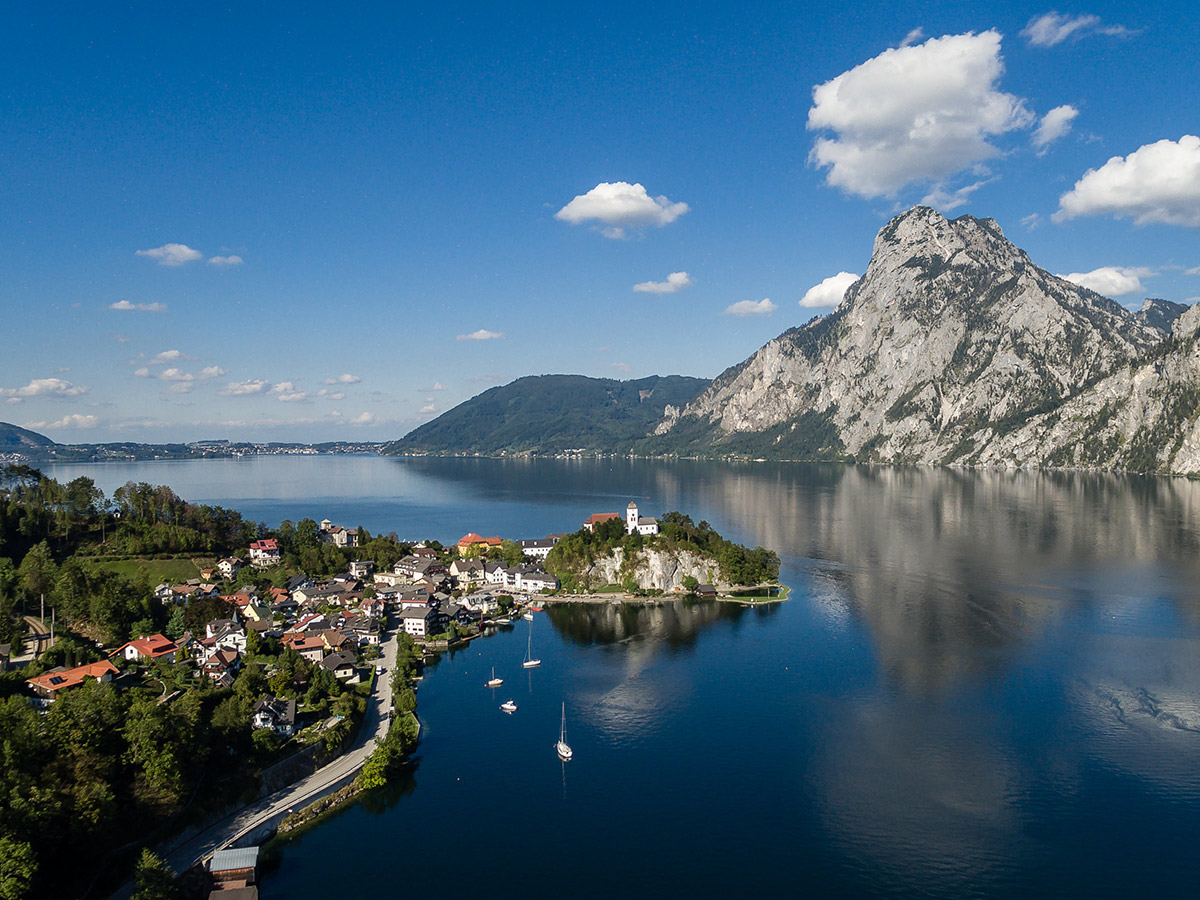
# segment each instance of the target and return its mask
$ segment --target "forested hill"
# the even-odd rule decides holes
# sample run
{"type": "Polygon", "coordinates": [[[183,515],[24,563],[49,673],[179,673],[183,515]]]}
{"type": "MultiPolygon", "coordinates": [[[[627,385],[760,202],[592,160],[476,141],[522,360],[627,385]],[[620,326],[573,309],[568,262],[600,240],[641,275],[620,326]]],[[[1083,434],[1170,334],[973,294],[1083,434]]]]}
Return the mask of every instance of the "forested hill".
{"type": "Polygon", "coordinates": [[[577,450],[608,452],[628,452],[632,443],[645,438],[661,420],[667,407],[682,408],[710,384],[705,379],[682,376],[654,376],[626,381],[593,378],[577,375],[529,376],[486,391],[466,401],[386,447],[385,454],[521,453],[526,452],[555,453],[577,450]]]}
{"type": "Polygon", "coordinates": [[[46,436],[6,422],[0,422],[0,452],[21,452],[36,448],[53,447],[56,442],[46,436]]]}

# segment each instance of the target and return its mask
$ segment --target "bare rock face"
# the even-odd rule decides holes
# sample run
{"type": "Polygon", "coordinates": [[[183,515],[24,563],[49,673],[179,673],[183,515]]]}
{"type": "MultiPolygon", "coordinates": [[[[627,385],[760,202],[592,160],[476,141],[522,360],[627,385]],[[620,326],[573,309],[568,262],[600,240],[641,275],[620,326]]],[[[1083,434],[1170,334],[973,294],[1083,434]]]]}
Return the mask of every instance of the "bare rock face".
{"type": "Polygon", "coordinates": [[[598,587],[603,585],[623,583],[631,575],[640,588],[669,591],[682,586],[683,579],[690,575],[702,583],[711,583],[718,575],[717,564],[689,551],[672,552],[654,549],[645,549],[637,553],[636,559],[627,564],[623,548],[614,548],[612,556],[599,559],[581,572],[581,578],[598,587]]]}
{"type": "Polygon", "coordinates": [[[721,376],[678,415],[665,417],[655,433],[734,453],[800,459],[851,457],[878,462],[1023,466],[1094,465],[1152,471],[1200,471],[1200,433],[1195,434],[1196,403],[1190,388],[1200,377],[1192,350],[1200,314],[1176,304],[1150,300],[1139,314],[1041,269],[1005,238],[995,221],[964,216],[950,221],[932,209],[919,206],[896,217],[878,233],[868,269],[832,314],[788,331],[721,376]]]}

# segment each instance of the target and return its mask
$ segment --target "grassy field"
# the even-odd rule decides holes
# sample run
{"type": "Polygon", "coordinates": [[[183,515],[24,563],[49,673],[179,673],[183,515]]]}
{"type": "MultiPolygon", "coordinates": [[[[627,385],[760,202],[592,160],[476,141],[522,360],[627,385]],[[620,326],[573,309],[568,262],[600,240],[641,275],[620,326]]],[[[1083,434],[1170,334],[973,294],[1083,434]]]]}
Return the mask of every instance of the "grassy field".
{"type": "Polygon", "coordinates": [[[136,559],[105,561],[99,563],[102,567],[131,579],[136,578],[141,569],[145,569],[152,586],[161,582],[178,583],[199,577],[199,569],[191,558],[176,558],[174,559],[136,559]]]}

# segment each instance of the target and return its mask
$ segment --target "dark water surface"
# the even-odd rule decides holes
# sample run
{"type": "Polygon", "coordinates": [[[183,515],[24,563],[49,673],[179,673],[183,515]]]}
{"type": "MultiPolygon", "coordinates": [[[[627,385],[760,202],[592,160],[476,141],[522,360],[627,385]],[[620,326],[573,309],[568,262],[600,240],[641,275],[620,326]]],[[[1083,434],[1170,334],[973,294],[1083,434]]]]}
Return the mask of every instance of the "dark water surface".
{"type": "Polygon", "coordinates": [[[336,892],[381,896],[600,897],[621,896],[1126,897],[1194,894],[1200,819],[1200,486],[1191,482],[1078,474],[976,473],[929,469],[597,461],[392,460],[369,457],[270,457],[245,460],[56,467],[56,478],[88,473],[109,493],[128,479],[170,484],[188,500],[225,504],[271,524],[304,516],[449,542],[468,531],[521,538],[575,529],[589,512],[621,510],[632,495],[649,515],[678,507],[737,541],[776,548],[793,598],[783,605],[749,610],[724,604],[552,608],[531,626],[541,669],[521,670],[529,622],[442,659],[419,688],[423,738],[413,770],[385,793],[348,809],[286,846],[279,869],[262,882],[263,898],[318,898],[336,892]],[[563,766],[553,753],[563,701],[575,760],[563,766]],[[495,691],[482,687],[493,665],[506,684],[495,691]],[[511,696],[521,707],[511,718],[496,707],[511,696]]]}

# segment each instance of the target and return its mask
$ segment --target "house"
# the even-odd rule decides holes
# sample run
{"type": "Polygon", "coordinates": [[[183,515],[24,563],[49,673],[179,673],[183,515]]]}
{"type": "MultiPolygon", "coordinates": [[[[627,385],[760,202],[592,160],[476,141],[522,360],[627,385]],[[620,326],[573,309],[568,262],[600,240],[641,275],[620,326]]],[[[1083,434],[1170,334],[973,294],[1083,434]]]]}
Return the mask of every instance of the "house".
{"type": "Polygon", "coordinates": [[[340,526],[333,525],[330,520],[326,519],[321,522],[318,534],[318,540],[343,548],[352,548],[358,546],[358,529],[346,529],[340,526]]]}
{"type": "Polygon", "coordinates": [[[110,657],[120,654],[125,660],[163,660],[167,662],[173,662],[177,659],[178,651],[177,645],[168,638],[160,633],[148,636],[142,636],[126,643],[111,653],[110,657]]]}
{"type": "Polygon", "coordinates": [[[228,557],[219,560],[216,567],[221,577],[227,580],[233,580],[236,576],[243,564],[242,560],[236,557],[228,557]]]}
{"type": "Polygon", "coordinates": [[[320,637],[327,650],[334,652],[343,651],[347,649],[356,649],[358,645],[357,637],[344,631],[335,629],[328,629],[320,633],[320,637]]]}
{"type": "Polygon", "coordinates": [[[285,736],[290,736],[295,732],[296,700],[268,696],[260,698],[253,708],[253,716],[252,723],[254,728],[270,728],[278,734],[285,736]]]}
{"type": "Polygon", "coordinates": [[[490,593],[481,592],[467,595],[459,599],[459,603],[464,607],[469,610],[484,614],[489,614],[499,609],[499,601],[490,593]]]}
{"type": "Polygon", "coordinates": [[[432,604],[432,593],[425,588],[419,587],[417,588],[411,588],[400,593],[397,599],[401,610],[427,608],[432,604]]]}
{"type": "Polygon", "coordinates": [[[295,699],[287,699],[267,696],[262,698],[253,706],[253,713],[252,724],[255,729],[270,728],[276,733],[283,736],[291,736],[295,732],[296,704],[295,699]]]}
{"type": "Polygon", "coordinates": [[[206,630],[207,637],[204,643],[214,649],[224,649],[231,650],[239,654],[245,654],[247,646],[247,637],[245,629],[234,619],[228,620],[218,620],[208,623],[206,630]]]}
{"type": "Polygon", "coordinates": [[[252,885],[256,882],[259,847],[247,847],[245,848],[218,850],[214,852],[208,866],[215,888],[223,892],[252,885]]]}
{"type": "Polygon", "coordinates": [[[355,560],[350,562],[349,567],[349,572],[352,577],[358,579],[364,579],[371,576],[374,570],[375,566],[374,562],[369,560],[355,560]]]}
{"type": "Polygon", "coordinates": [[[109,683],[118,670],[109,659],[68,669],[64,667],[57,667],[36,678],[27,679],[27,683],[39,697],[48,700],[53,700],[59,692],[81,684],[88,678],[93,678],[103,683],[109,683]]]}
{"type": "Polygon", "coordinates": [[[240,658],[234,650],[216,650],[208,655],[201,664],[201,672],[212,681],[223,687],[232,686],[234,678],[240,666],[240,658]]]}
{"type": "Polygon", "coordinates": [[[290,634],[283,637],[282,642],[285,646],[289,646],[304,658],[314,662],[320,662],[325,654],[326,646],[320,635],[296,635],[290,634]]]}
{"type": "Polygon", "coordinates": [[[503,564],[490,561],[485,564],[484,570],[485,572],[485,581],[489,584],[501,586],[507,586],[510,579],[509,570],[503,564]]]}
{"type": "Polygon", "coordinates": [[[437,551],[422,544],[418,544],[412,549],[411,554],[422,558],[435,559],[438,557],[437,551]]]}
{"type": "Polygon", "coordinates": [[[517,571],[515,581],[513,586],[515,590],[533,593],[557,590],[560,585],[559,578],[539,570],[530,570],[522,569],[517,571]]]}
{"type": "Polygon", "coordinates": [[[386,603],[384,599],[378,595],[372,598],[363,600],[359,606],[359,610],[360,614],[371,620],[377,620],[383,616],[386,610],[386,603]]]}
{"type": "Polygon", "coordinates": [[[593,532],[596,525],[600,524],[606,521],[620,518],[617,513],[601,513],[590,515],[583,523],[583,529],[589,532],[593,532]]]}
{"type": "Polygon", "coordinates": [[[472,532],[465,535],[456,543],[457,551],[460,556],[478,555],[494,547],[499,547],[502,542],[499,536],[483,537],[472,532]]]}
{"type": "Polygon", "coordinates": [[[449,618],[435,608],[407,609],[401,612],[401,618],[405,632],[416,637],[427,637],[431,635],[443,633],[449,623],[449,618]]]}
{"type": "Polygon", "coordinates": [[[264,539],[252,542],[249,546],[249,552],[250,564],[257,569],[268,568],[279,564],[281,559],[277,539],[264,539]]]}
{"type": "Polygon", "coordinates": [[[484,566],[476,559],[456,559],[449,565],[449,574],[455,579],[458,584],[466,584],[477,583],[484,580],[484,566]]]}
{"type": "Polygon", "coordinates": [[[640,517],[637,503],[631,500],[626,509],[626,530],[628,534],[654,535],[660,531],[657,519],[652,517],[640,517]]]}
{"type": "Polygon", "coordinates": [[[301,573],[289,578],[285,583],[286,592],[290,593],[313,586],[314,582],[310,577],[305,574],[301,573]]]}
{"type": "Polygon", "coordinates": [[[537,559],[545,559],[553,548],[557,542],[557,538],[546,537],[542,539],[524,540],[518,541],[522,551],[525,556],[537,559]]]}
{"type": "Polygon", "coordinates": [[[319,665],[324,669],[333,673],[338,680],[348,684],[357,684],[360,680],[355,663],[355,655],[345,652],[335,652],[322,659],[319,665]]]}

